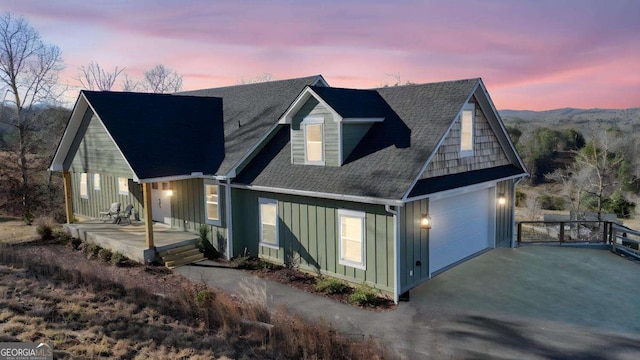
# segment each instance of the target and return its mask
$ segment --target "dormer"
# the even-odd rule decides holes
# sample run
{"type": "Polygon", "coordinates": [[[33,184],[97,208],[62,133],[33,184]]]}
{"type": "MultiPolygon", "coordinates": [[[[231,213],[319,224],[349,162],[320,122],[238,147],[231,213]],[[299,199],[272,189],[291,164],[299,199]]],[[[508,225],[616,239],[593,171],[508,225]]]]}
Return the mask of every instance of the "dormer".
{"type": "Polygon", "coordinates": [[[341,166],[372,126],[376,123],[384,121],[388,106],[377,92],[372,90],[361,90],[308,86],[300,94],[280,119],[279,124],[290,124],[291,144],[291,164],[302,165],[341,166]]]}

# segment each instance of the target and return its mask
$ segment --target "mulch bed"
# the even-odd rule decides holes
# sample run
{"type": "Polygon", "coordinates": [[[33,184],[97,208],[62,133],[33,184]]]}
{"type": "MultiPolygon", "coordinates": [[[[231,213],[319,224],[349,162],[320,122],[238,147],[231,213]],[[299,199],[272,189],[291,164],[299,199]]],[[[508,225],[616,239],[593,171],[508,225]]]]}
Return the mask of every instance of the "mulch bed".
{"type": "Polygon", "coordinates": [[[379,296],[376,304],[368,306],[359,306],[349,302],[349,296],[353,293],[354,288],[349,286],[345,292],[332,294],[316,291],[317,276],[301,271],[296,268],[288,268],[281,266],[266,263],[257,258],[251,258],[241,264],[238,268],[264,279],[275,281],[285,285],[299,289],[312,294],[329,298],[339,302],[371,311],[382,312],[395,310],[397,306],[392,300],[384,296],[379,296]]]}

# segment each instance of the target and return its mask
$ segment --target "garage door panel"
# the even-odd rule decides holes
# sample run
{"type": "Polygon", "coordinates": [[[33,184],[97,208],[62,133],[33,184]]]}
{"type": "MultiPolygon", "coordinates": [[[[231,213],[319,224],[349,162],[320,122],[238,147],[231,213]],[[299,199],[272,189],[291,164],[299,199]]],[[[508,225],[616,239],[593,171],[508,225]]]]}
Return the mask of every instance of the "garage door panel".
{"type": "Polygon", "coordinates": [[[431,201],[429,213],[432,219],[433,228],[429,232],[429,257],[430,271],[434,272],[485,249],[492,244],[489,240],[492,223],[495,221],[494,216],[489,210],[491,189],[485,189],[460,195],[431,201]]]}

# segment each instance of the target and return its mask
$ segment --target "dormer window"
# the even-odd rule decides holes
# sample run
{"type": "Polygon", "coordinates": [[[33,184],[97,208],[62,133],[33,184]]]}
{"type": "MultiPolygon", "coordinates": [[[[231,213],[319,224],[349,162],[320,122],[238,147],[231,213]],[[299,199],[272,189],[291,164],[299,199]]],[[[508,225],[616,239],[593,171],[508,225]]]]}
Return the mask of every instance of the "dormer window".
{"type": "Polygon", "coordinates": [[[474,133],[473,129],[474,125],[474,113],[475,109],[474,104],[466,104],[464,107],[460,116],[461,128],[460,136],[461,138],[460,156],[463,157],[469,156],[473,156],[473,150],[474,140],[473,142],[474,133]]]}
{"type": "Polygon", "coordinates": [[[324,140],[323,129],[324,118],[307,118],[302,123],[304,130],[305,154],[305,163],[310,164],[315,164],[324,165],[324,140]]]}

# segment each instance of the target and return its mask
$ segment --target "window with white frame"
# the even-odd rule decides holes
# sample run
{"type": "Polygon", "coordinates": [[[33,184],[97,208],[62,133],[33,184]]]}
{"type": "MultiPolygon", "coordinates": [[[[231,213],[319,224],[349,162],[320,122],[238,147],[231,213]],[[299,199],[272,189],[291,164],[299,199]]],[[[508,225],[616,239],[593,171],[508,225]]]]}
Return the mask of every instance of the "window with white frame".
{"type": "Polygon", "coordinates": [[[94,174],[93,177],[93,189],[97,191],[101,190],[101,181],[100,174],[94,174]]]}
{"type": "Polygon", "coordinates": [[[206,221],[209,224],[216,225],[220,225],[220,212],[219,189],[219,185],[213,184],[205,184],[205,199],[206,221]]]}
{"type": "Polygon", "coordinates": [[[473,155],[474,119],[474,113],[475,109],[474,104],[466,104],[460,116],[461,128],[461,139],[460,156],[471,156],[473,155]]]}
{"type": "Polygon", "coordinates": [[[120,177],[119,179],[118,177],[118,191],[120,195],[128,195],[129,193],[129,179],[120,177]]]}
{"type": "Polygon", "coordinates": [[[271,199],[259,198],[259,211],[260,233],[260,245],[275,248],[279,248],[278,231],[278,204],[277,200],[271,199]]]}
{"type": "Polygon", "coordinates": [[[83,198],[88,199],[88,184],[87,173],[81,173],[80,176],[80,180],[79,187],[80,197],[83,198]]]}
{"type": "Polygon", "coordinates": [[[323,118],[308,118],[303,121],[305,148],[305,162],[309,164],[324,164],[323,127],[323,118]]]}
{"type": "Polygon", "coordinates": [[[340,247],[340,264],[365,270],[366,265],[365,258],[365,212],[346,210],[338,210],[339,227],[340,231],[339,237],[340,247]]]}

